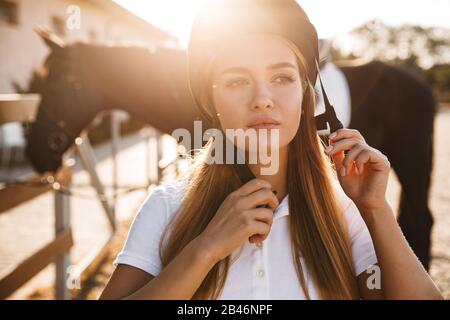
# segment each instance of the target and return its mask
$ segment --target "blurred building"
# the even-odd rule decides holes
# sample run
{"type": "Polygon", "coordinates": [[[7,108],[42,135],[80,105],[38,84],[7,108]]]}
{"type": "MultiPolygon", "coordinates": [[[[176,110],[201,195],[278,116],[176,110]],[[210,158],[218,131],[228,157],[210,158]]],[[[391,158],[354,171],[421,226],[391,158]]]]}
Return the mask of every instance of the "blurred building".
{"type": "Polygon", "coordinates": [[[148,46],[177,46],[177,41],[173,36],[159,29],[120,6],[109,0],[0,0],[0,93],[14,93],[16,90],[13,83],[17,83],[22,88],[26,88],[32,74],[42,63],[48,53],[48,49],[33,30],[36,25],[46,26],[68,42],[85,41],[100,44],[104,43],[141,45],[148,46]],[[79,28],[67,27],[68,19],[72,19],[74,12],[79,9],[79,28]]]}
{"type": "MultiPolygon", "coordinates": [[[[37,26],[41,26],[50,30],[68,43],[80,41],[96,44],[121,45],[133,45],[149,47],[164,46],[177,47],[178,43],[176,38],[164,31],[159,29],[110,0],[0,0],[0,94],[28,92],[32,86],[34,73],[40,68],[49,50],[33,29],[37,26]]],[[[0,167],[8,167],[11,163],[23,158],[23,149],[25,145],[22,126],[18,123],[8,123],[0,126],[0,167]]]]}

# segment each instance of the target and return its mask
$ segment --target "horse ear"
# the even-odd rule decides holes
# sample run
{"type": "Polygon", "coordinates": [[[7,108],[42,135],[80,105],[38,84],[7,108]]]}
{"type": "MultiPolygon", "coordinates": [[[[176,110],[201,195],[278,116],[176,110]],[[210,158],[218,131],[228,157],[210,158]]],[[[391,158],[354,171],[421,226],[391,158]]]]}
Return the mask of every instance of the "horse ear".
{"type": "Polygon", "coordinates": [[[43,40],[48,47],[52,50],[61,49],[65,47],[66,45],[63,39],[62,39],[52,32],[49,29],[42,26],[36,26],[35,25],[34,30],[43,40]]]}

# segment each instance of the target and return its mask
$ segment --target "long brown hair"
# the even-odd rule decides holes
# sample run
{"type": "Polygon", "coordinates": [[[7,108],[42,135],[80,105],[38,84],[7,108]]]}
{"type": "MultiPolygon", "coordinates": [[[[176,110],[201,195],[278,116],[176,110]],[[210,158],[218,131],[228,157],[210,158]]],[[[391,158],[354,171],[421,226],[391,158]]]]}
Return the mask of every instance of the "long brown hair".
{"type": "MultiPolygon", "coordinates": [[[[302,257],[322,299],[357,299],[359,295],[352,259],[349,238],[342,209],[337,201],[333,186],[334,172],[330,159],[323,153],[323,144],[317,134],[314,116],[316,101],[316,93],[313,86],[306,77],[307,69],[304,57],[293,43],[283,38],[296,55],[304,86],[302,106],[304,112],[301,119],[299,129],[289,145],[288,160],[287,186],[289,205],[289,225],[293,256],[298,279],[306,297],[310,299],[300,258],[302,257]]],[[[199,159],[210,151],[212,139],[210,139],[190,171],[186,192],[177,213],[171,221],[161,240],[161,260],[164,267],[191,241],[205,229],[228,194],[242,186],[232,164],[207,164],[199,159]]],[[[222,291],[231,262],[229,256],[216,264],[209,272],[194,295],[192,299],[217,299],[222,291]]],[[[210,115],[214,127],[219,128],[219,121],[212,106],[210,85],[206,83],[200,107],[204,113],[210,115]]]]}

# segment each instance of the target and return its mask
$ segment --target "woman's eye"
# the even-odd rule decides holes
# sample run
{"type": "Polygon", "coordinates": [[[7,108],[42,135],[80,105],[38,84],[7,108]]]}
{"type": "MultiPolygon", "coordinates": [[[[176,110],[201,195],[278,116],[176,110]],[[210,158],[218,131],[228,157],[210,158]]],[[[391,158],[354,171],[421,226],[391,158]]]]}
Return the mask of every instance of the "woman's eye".
{"type": "Polygon", "coordinates": [[[290,76],[280,75],[282,76],[276,76],[273,81],[277,83],[283,84],[284,83],[291,83],[295,81],[295,78],[290,76]]]}
{"type": "Polygon", "coordinates": [[[229,87],[235,87],[243,85],[248,84],[248,81],[245,79],[236,79],[238,80],[233,80],[227,83],[226,86],[229,87]]]}
{"type": "MultiPolygon", "coordinates": [[[[274,77],[272,81],[279,84],[284,84],[291,83],[295,81],[295,77],[286,75],[279,75],[274,77]]],[[[235,79],[226,83],[226,87],[231,87],[229,88],[244,86],[249,84],[250,83],[248,79],[235,79]]]]}

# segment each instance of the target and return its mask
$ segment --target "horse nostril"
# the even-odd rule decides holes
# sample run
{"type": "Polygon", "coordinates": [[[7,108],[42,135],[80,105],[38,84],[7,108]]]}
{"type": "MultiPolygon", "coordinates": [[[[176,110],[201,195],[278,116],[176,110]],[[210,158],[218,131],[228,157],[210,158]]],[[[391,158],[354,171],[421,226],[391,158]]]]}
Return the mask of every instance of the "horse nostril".
{"type": "Polygon", "coordinates": [[[67,143],[67,138],[65,134],[60,132],[55,132],[51,134],[50,134],[48,138],[48,144],[49,148],[53,151],[61,151],[64,145],[65,146],[67,143]]]}

